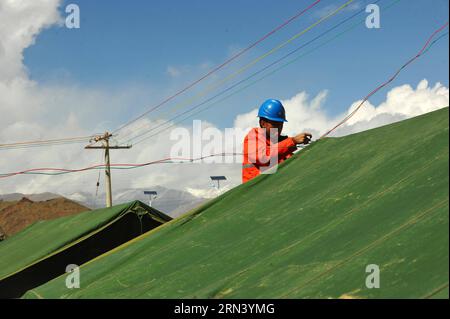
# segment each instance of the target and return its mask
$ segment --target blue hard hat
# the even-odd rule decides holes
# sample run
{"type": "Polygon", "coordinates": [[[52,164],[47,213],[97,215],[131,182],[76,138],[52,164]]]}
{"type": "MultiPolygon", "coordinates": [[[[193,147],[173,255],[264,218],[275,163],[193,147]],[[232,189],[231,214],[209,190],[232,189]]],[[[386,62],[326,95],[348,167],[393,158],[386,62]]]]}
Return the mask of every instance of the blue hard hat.
{"type": "Polygon", "coordinates": [[[265,118],[272,121],[279,122],[287,122],[285,112],[285,110],[282,104],[279,100],[271,99],[267,99],[260,107],[258,113],[258,117],[263,118],[265,118]]]}

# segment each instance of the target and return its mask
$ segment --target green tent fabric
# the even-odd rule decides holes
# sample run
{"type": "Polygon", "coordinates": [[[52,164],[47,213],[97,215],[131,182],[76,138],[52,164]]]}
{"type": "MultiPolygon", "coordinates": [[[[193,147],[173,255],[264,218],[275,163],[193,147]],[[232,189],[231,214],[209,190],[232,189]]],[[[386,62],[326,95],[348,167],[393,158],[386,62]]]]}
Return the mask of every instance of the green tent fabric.
{"type": "MultiPolygon", "coordinates": [[[[170,220],[170,217],[138,201],[131,202],[107,208],[90,211],[71,216],[63,217],[48,221],[42,221],[35,223],[12,237],[0,243],[0,296],[5,297],[10,295],[14,289],[19,287],[24,279],[20,278],[27,271],[27,280],[31,275],[34,280],[37,275],[33,272],[41,263],[43,267],[54,267],[57,258],[56,266],[63,263],[65,258],[71,261],[85,261],[109,250],[133,238],[170,220]],[[47,262],[52,258],[52,262],[47,262]]],[[[59,274],[64,273],[65,268],[55,270],[59,274]]]]}
{"type": "Polygon", "coordinates": [[[261,176],[228,192],[186,215],[145,234],[87,263],[80,268],[81,288],[66,289],[64,275],[26,293],[26,298],[448,298],[449,266],[449,156],[448,107],[419,117],[341,138],[328,138],[316,142],[281,165],[276,174],[261,176]],[[380,288],[369,289],[366,285],[367,265],[378,265],[380,272],[380,288]]]}

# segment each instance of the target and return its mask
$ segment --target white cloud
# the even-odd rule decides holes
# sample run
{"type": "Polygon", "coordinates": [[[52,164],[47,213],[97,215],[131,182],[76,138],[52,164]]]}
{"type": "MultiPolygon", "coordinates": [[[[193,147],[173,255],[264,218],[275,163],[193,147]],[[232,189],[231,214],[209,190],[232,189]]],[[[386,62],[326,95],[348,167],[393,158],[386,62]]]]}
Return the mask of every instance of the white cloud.
{"type": "MultiPolygon", "coordinates": [[[[430,88],[428,81],[424,79],[419,83],[415,89],[409,85],[401,85],[388,91],[385,101],[376,106],[367,101],[352,118],[334,132],[330,136],[341,136],[377,127],[416,116],[448,106],[449,102],[449,89],[438,82],[430,88]]],[[[318,95],[311,99],[304,91],[289,99],[281,100],[285,107],[288,121],[284,127],[283,134],[291,135],[306,131],[312,133],[315,138],[325,133],[359,105],[361,101],[353,102],[346,112],[335,117],[329,117],[322,107],[327,97],[327,91],[323,90],[318,95]]],[[[257,108],[249,112],[236,116],[235,126],[244,128],[256,125],[257,108]]]]}
{"type": "MultiPolygon", "coordinates": [[[[440,83],[436,83],[434,86],[430,87],[428,81],[425,79],[419,82],[415,89],[409,85],[403,85],[393,88],[387,93],[386,100],[377,106],[372,105],[369,101],[351,118],[345,126],[336,131],[336,135],[345,135],[369,129],[427,113],[449,105],[449,89],[440,83]]],[[[347,114],[353,111],[362,101],[356,101],[350,107],[347,114]]]]}
{"type": "Polygon", "coordinates": [[[23,50],[33,44],[36,36],[43,29],[56,23],[60,23],[61,19],[57,11],[59,0],[45,0],[37,1],[15,0],[0,1],[0,81],[12,81],[19,77],[23,78],[26,77],[26,71],[23,64],[23,50]]]}
{"type": "Polygon", "coordinates": [[[199,189],[191,188],[186,188],[186,191],[193,195],[193,196],[205,198],[214,198],[224,193],[232,188],[230,185],[225,185],[223,188],[221,185],[220,189],[217,189],[217,186],[211,185],[210,188],[203,188],[199,189]]]}

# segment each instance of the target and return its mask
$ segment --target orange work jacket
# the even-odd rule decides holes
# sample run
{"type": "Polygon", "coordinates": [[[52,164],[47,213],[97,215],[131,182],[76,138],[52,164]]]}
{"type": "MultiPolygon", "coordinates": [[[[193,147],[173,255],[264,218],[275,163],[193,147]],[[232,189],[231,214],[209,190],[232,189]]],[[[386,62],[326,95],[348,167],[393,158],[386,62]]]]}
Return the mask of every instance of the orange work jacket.
{"type": "Polygon", "coordinates": [[[266,138],[265,130],[261,128],[253,128],[246,136],[244,140],[243,152],[242,181],[244,183],[254,178],[260,174],[262,167],[269,167],[271,163],[280,163],[292,156],[293,152],[297,149],[296,145],[292,138],[284,136],[279,136],[278,143],[272,143],[269,138],[266,138]]]}

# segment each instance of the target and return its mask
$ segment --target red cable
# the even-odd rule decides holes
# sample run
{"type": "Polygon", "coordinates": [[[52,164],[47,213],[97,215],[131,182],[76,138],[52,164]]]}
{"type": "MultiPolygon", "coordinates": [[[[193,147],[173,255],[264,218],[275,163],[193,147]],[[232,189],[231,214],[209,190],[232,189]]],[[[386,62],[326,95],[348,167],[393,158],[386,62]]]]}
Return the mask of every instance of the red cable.
{"type": "MultiPolygon", "coordinates": [[[[121,166],[132,167],[139,167],[146,166],[159,163],[163,163],[167,161],[181,160],[185,161],[189,161],[191,162],[200,160],[211,157],[220,156],[243,155],[240,153],[216,153],[218,154],[213,154],[196,158],[171,157],[169,157],[162,159],[145,163],[137,164],[131,164],[127,163],[123,164],[118,163],[114,164],[110,164],[111,167],[117,167],[121,166]]],[[[90,170],[101,167],[105,167],[105,164],[98,164],[79,169],[50,168],[35,168],[17,172],[2,175],[4,176],[0,176],[0,178],[5,178],[25,174],[32,172],[41,171],[51,171],[72,173],[76,172],[80,172],[90,170]]]]}
{"type": "Polygon", "coordinates": [[[348,115],[344,119],[331,129],[320,137],[319,139],[325,137],[335,130],[340,126],[349,120],[363,105],[369,98],[381,89],[393,81],[403,69],[420,57],[424,51],[436,34],[440,32],[448,26],[448,21],[445,24],[435,31],[434,31],[418,54],[412,58],[401,67],[390,79],[379,86],[367,95],[359,105],[348,115]]]}
{"type": "Polygon", "coordinates": [[[125,127],[135,122],[161,106],[165,104],[174,98],[183,93],[201,81],[231,62],[266,39],[267,38],[306,12],[319,3],[322,0],[316,0],[316,1],[303,10],[298,13],[277,27],[249,46],[227,60],[204,75],[181,90],[165,99],[160,103],[136,118],[128,122],[117,129],[112,133],[114,134],[125,127]]]}

